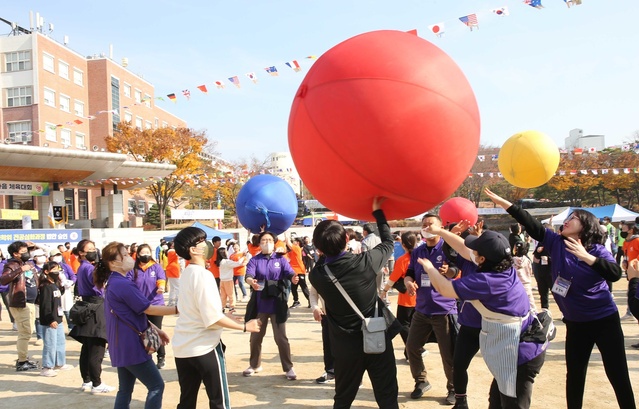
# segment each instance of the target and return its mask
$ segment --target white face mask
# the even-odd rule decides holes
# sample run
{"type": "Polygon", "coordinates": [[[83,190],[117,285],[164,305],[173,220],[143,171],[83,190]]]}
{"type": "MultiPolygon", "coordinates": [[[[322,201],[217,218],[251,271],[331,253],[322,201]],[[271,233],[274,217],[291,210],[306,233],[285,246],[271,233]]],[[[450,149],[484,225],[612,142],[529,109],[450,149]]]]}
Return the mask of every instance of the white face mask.
{"type": "Polygon", "coordinates": [[[422,228],[421,233],[423,238],[427,239],[431,239],[437,236],[433,234],[425,228],[422,228]]]}
{"type": "Polygon", "coordinates": [[[133,270],[135,263],[134,259],[131,257],[126,257],[122,262],[122,269],[126,272],[133,270]]]}
{"type": "Polygon", "coordinates": [[[46,257],[44,256],[36,256],[34,259],[35,264],[39,266],[45,265],[44,264],[46,257]]]}
{"type": "Polygon", "coordinates": [[[54,256],[52,259],[53,262],[60,263],[62,262],[62,256],[54,256]]]}
{"type": "Polygon", "coordinates": [[[261,252],[264,254],[271,254],[274,250],[274,243],[268,242],[270,243],[260,244],[261,252]]]}
{"type": "Polygon", "coordinates": [[[477,260],[477,256],[476,258],[474,251],[471,251],[470,254],[470,258],[472,262],[476,265],[480,265],[479,264],[477,260]]]}

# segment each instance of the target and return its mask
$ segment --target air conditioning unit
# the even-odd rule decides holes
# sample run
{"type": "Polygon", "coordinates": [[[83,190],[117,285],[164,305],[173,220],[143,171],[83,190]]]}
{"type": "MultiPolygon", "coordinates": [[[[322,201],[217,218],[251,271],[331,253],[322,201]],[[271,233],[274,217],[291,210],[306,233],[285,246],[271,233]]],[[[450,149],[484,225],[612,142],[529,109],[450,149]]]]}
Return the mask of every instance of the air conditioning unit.
{"type": "Polygon", "coordinates": [[[99,150],[99,146],[97,145],[93,145],[92,149],[95,153],[96,152],[99,150]]]}

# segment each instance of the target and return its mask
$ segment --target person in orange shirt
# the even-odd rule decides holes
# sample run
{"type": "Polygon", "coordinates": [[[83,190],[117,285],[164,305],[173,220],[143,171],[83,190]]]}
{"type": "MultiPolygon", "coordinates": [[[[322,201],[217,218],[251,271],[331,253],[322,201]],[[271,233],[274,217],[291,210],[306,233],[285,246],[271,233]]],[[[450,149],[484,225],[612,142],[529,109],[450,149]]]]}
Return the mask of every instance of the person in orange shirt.
{"type": "Polygon", "coordinates": [[[636,224],[628,229],[628,234],[626,239],[623,245],[623,251],[626,256],[627,262],[629,263],[633,260],[639,258],[639,228],[636,224]]]}
{"type": "Polygon", "coordinates": [[[310,295],[306,279],[306,270],[302,256],[302,249],[304,244],[301,238],[296,237],[291,241],[288,235],[285,235],[286,245],[290,249],[288,253],[290,264],[294,272],[298,275],[299,279],[298,283],[290,285],[294,301],[290,308],[296,308],[300,306],[298,291],[298,287],[302,287],[302,291],[308,302],[308,308],[310,308],[310,295]]]}
{"type": "Polygon", "coordinates": [[[65,263],[68,265],[70,265],[71,255],[71,251],[72,253],[70,242],[65,242],[63,251],[61,251],[61,254],[65,263]]]}
{"type": "Polygon", "coordinates": [[[69,263],[68,263],[76,274],[77,274],[78,269],[80,266],[81,262],[79,254],[77,248],[74,247],[71,251],[69,259],[69,263]]]}
{"type": "MultiPolygon", "coordinates": [[[[234,268],[233,273],[233,277],[235,296],[236,299],[240,300],[237,295],[237,288],[235,288],[235,283],[239,284],[240,289],[242,293],[243,297],[240,301],[248,301],[247,297],[247,293],[246,289],[244,285],[244,281],[246,272],[246,264],[238,267],[234,268]]],[[[241,259],[246,258],[246,260],[250,259],[251,255],[249,253],[240,251],[240,247],[238,243],[232,244],[233,252],[229,257],[230,260],[237,262],[241,259]]]]}
{"type": "MultiPolygon", "coordinates": [[[[412,232],[406,232],[401,235],[401,240],[402,246],[406,252],[395,261],[394,268],[390,276],[383,289],[383,297],[386,298],[389,291],[397,281],[403,282],[405,276],[410,262],[411,254],[417,242],[417,236],[412,232]]],[[[410,325],[416,304],[416,294],[412,296],[406,291],[402,292],[400,290],[397,301],[398,304],[396,317],[402,326],[400,334],[406,346],[410,325]]],[[[404,350],[404,356],[407,358],[406,350],[404,350]]]]}
{"type": "Polygon", "coordinates": [[[208,261],[208,268],[214,276],[218,290],[219,292],[220,284],[220,272],[219,267],[216,263],[217,257],[217,251],[221,244],[221,238],[218,236],[214,236],[211,241],[214,247],[213,255],[208,261]]]}
{"type": "Polygon", "coordinates": [[[173,242],[168,243],[167,260],[168,261],[167,266],[165,270],[167,279],[169,283],[169,295],[168,306],[176,306],[178,301],[179,293],[179,279],[181,271],[179,263],[178,256],[174,248],[173,242]]]}
{"type": "Polygon", "coordinates": [[[255,234],[251,237],[251,240],[247,242],[248,253],[249,252],[251,256],[255,256],[261,252],[261,249],[259,243],[259,235],[255,234]]]}

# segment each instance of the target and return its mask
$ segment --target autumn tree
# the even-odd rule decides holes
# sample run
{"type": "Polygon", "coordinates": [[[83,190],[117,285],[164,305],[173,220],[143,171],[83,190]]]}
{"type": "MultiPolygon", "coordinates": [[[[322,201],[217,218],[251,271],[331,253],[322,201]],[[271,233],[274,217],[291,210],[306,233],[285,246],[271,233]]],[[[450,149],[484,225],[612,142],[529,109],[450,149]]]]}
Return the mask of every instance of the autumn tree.
{"type": "Polygon", "coordinates": [[[112,152],[120,151],[130,155],[135,161],[160,162],[176,165],[177,169],[169,176],[155,181],[146,189],[155,199],[158,207],[160,218],[160,229],[165,229],[166,223],[165,212],[171,200],[180,196],[185,186],[193,183],[193,177],[202,167],[202,160],[200,154],[207,141],[205,133],[186,128],[173,129],[168,127],[152,129],[139,130],[127,122],[121,122],[112,136],[105,138],[108,150],[112,152]]]}

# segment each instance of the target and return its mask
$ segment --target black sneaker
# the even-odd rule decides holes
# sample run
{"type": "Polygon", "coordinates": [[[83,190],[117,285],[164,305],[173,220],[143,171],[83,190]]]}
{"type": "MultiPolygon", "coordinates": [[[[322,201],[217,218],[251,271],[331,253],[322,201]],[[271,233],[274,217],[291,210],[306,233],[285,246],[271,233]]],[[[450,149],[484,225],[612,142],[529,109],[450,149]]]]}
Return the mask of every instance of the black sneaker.
{"type": "Polygon", "coordinates": [[[26,361],[22,362],[19,362],[16,366],[16,371],[20,372],[23,371],[35,370],[39,369],[37,363],[32,361],[26,361]]]}
{"type": "Polygon", "coordinates": [[[449,391],[445,400],[447,404],[451,405],[455,405],[456,403],[455,391],[449,391]]]}
{"type": "Polygon", "coordinates": [[[334,374],[327,372],[324,373],[324,374],[316,379],[316,383],[321,384],[326,384],[330,382],[334,381],[335,377],[334,374]]]}
{"type": "Polygon", "coordinates": [[[411,400],[412,399],[418,399],[422,397],[424,393],[425,392],[429,391],[432,387],[430,383],[426,381],[427,382],[417,382],[413,391],[410,395],[411,400]]]}
{"type": "Polygon", "coordinates": [[[461,396],[463,397],[456,397],[456,401],[454,407],[453,405],[453,409],[469,409],[467,402],[467,397],[465,396],[461,396]]]}
{"type": "Polygon", "coordinates": [[[291,306],[290,308],[296,308],[300,306],[302,304],[298,301],[294,301],[294,302],[291,306]]]}
{"type": "Polygon", "coordinates": [[[163,357],[158,357],[158,360],[157,365],[156,365],[158,369],[161,369],[165,367],[165,358],[163,357]]]}
{"type": "Polygon", "coordinates": [[[637,344],[632,344],[630,345],[632,348],[639,349],[639,343],[637,344]]]}

